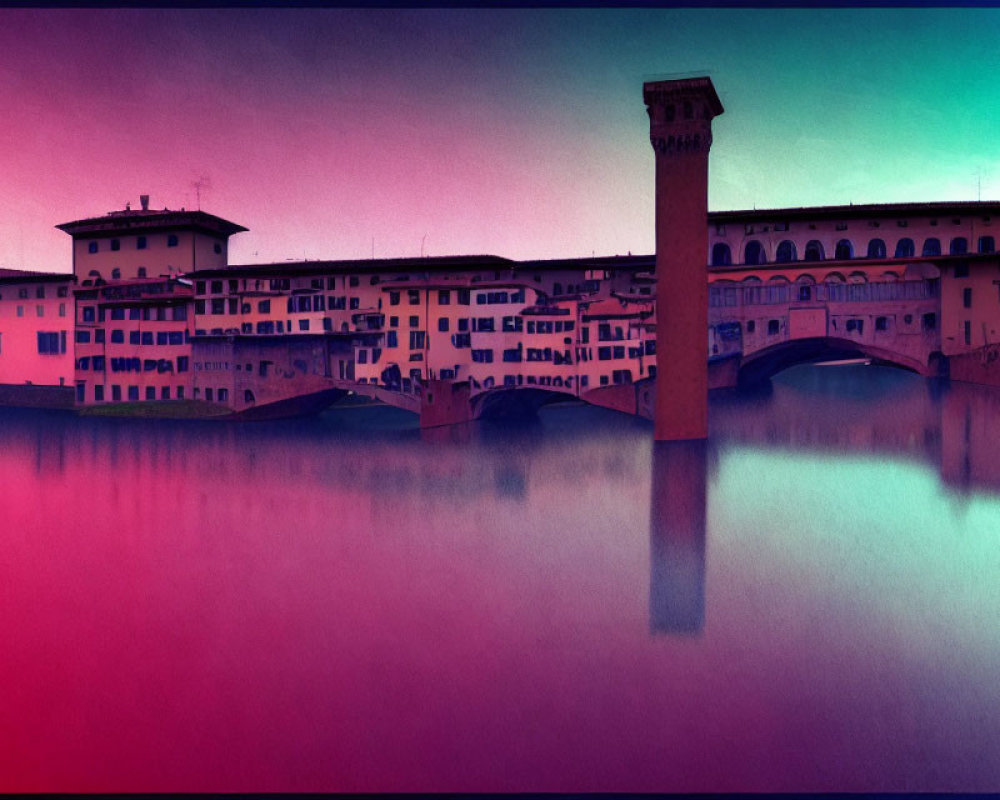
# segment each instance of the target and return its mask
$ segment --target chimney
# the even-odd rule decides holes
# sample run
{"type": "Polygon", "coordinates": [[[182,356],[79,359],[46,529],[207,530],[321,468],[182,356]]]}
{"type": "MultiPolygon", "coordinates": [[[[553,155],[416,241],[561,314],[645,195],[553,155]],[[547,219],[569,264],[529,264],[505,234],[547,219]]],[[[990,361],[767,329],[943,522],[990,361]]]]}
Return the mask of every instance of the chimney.
{"type": "Polygon", "coordinates": [[[141,206],[143,211],[148,211],[149,207],[149,195],[140,195],[140,200],[141,206]]]}

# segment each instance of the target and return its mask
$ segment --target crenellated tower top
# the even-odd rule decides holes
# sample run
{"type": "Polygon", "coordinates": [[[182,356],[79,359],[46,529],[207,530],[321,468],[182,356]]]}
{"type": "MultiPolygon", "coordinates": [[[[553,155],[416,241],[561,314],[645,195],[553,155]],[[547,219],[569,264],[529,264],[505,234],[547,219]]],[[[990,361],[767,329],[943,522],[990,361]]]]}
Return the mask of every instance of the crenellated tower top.
{"type": "Polygon", "coordinates": [[[712,144],[711,122],[714,117],[722,114],[724,110],[710,78],[703,76],[677,80],[665,80],[644,83],[643,95],[650,121],[650,142],[658,155],[673,155],[689,152],[707,152],[712,144]]]}

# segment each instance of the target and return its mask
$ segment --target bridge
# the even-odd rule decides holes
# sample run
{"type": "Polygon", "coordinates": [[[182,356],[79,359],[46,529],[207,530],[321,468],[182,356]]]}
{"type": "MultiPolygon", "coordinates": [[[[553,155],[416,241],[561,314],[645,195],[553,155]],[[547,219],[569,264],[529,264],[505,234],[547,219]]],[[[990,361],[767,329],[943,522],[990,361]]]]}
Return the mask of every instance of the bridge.
{"type": "Polygon", "coordinates": [[[940,271],[933,264],[916,262],[892,270],[881,264],[845,269],[840,265],[796,265],[791,269],[744,270],[741,274],[720,276],[710,282],[709,341],[714,388],[758,382],[794,364],[859,357],[929,376],[946,375],[946,362],[941,353],[941,310],[940,271]]]}

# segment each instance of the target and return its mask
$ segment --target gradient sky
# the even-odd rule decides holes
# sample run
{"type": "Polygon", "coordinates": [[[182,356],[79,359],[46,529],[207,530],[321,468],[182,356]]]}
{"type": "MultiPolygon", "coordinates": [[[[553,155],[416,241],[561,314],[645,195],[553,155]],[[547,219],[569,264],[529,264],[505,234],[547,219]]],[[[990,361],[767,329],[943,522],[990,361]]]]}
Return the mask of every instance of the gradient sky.
{"type": "Polygon", "coordinates": [[[982,199],[1000,199],[1000,9],[627,9],[440,9],[436,10],[252,9],[202,10],[159,9],[0,10],[0,267],[70,271],[69,238],[53,225],[120,208],[148,192],[155,208],[197,207],[194,183],[202,179],[201,208],[251,228],[232,239],[232,263],[372,256],[402,256],[483,253],[526,259],[653,252],[653,159],[641,91],[643,79],[699,70],[710,74],[727,111],[714,122],[709,201],[711,209],[878,202],[976,199],[979,174],[982,199]]]}

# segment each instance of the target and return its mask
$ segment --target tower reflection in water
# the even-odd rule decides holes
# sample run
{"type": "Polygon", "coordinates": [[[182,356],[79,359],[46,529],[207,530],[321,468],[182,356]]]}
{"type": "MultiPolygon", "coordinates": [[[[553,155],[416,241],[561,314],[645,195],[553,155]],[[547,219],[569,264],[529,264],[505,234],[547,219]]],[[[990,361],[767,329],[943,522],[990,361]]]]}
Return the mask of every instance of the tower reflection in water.
{"type": "Polygon", "coordinates": [[[706,502],[707,443],[704,439],[673,442],[654,442],[652,453],[650,536],[650,625],[652,633],[698,635],[704,627],[705,606],[706,502]]]}

